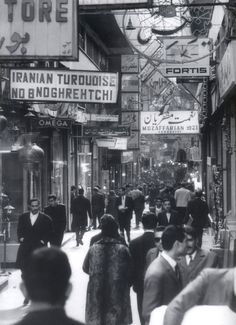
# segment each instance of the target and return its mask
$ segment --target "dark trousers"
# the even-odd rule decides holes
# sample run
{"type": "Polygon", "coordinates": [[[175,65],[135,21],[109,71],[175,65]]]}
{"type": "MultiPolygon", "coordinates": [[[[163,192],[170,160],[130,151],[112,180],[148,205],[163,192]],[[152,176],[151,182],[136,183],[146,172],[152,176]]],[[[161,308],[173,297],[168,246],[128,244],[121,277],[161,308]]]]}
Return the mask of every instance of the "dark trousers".
{"type": "Polygon", "coordinates": [[[62,229],[63,230],[59,230],[55,231],[55,232],[51,241],[50,244],[54,246],[61,247],[62,242],[63,240],[64,234],[64,230],[62,229]]]}
{"type": "Polygon", "coordinates": [[[104,211],[99,211],[101,212],[93,212],[93,216],[92,223],[93,228],[96,229],[97,225],[97,219],[98,221],[98,226],[100,226],[100,220],[104,213],[102,212],[104,211]]]}
{"type": "Polygon", "coordinates": [[[135,211],[135,218],[136,226],[138,226],[141,221],[142,217],[143,209],[137,209],[133,210],[135,211]]]}
{"type": "Polygon", "coordinates": [[[142,316],[142,310],[143,294],[143,290],[142,292],[141,290],[137,292],[137,305],[140,321],[141,325],[144,325],[145,323],[145,322],[142,316]]]}
{"type": "Polygon", "coordinates": [[[130,241],[130,226],[131,228],[130,223],[131,219],[129,214],[126,212],[119,212],[118,218],[120,231],[122,236],[124,236],[124,231],[126,231],[126,233],[128,241],[130,241]]]}
{"type": "Polygon", "coordinates": [[[176,209],[178,213],[179,218],[182,222],[182,224],[184,223],[186,216],[186,209],[188,208],[184,207],[176,207],[176,209]]]}

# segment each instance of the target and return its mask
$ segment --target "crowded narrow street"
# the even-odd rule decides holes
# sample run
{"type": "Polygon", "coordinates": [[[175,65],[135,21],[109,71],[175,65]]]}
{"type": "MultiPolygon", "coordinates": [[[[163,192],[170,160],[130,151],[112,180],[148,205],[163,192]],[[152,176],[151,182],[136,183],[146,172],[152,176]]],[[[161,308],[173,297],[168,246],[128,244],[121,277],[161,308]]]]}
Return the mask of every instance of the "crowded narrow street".
{"type": "MultiPolygon", "coordinates": [[[[76,248],[75,233],[65,233],[62,250],[65,251],[69,258],[72,269],[72,274],[71,281],[73,285],[73,290],[66,304],[66,310],[69,315],[77,320],[84,321],[85,315],[86,291],[87,287],[88,277],[82,270],[82,265],[86,254],[88,250],[91,237],[98,233],[98,230],[86,232],[84,239],[84,245],[76,248]]],[[[8,325],[12,324],[21,318],[27,311],[31,307],[22,305],[24,298],[19,288],[19,285],[21,281],[20,272],[19,270],[8,270],[12,273],[9,276],[9,282],[7,287],[1,291],[0,298],[0,315],[1,325],[8,325]]],[[[132,309],[133,325],[140,325],[140,323],[137,311],[136,295],[131,288],[131,303],[132,309]]],[[[212,232],[204,232],[203,241],[203,247],[206,249],[212,249],[214,240],[212,232]]],[[[142,234],[142,228],[138,230],[131,230],[131,240],[142,234]]]]}

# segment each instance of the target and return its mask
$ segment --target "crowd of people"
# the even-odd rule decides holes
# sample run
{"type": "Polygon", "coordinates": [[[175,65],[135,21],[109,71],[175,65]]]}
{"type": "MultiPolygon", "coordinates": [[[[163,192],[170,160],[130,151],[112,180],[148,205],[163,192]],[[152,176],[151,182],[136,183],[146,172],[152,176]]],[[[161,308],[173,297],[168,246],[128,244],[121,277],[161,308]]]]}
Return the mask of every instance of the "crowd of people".
{"type": "MultiPolygon", "coordinates": [[[[83,270],[89,277],[86,302],[85,323],[89,325],[127,325],[132,324],[130,293],[131,286],[137,297],[137,306],[141,325],[151,324],[156,310],[162,306],[168,306],[163,321],[165,325],[180,325],[186,311],[195,305],[203,304],[216,305],[227,305],[234,310],[236,289],[236,269],[218,269],[220,265],[218,257],[214,252],[202,249],[202,237],[204,228],[209,227],[208,208],[200,189],[194,193],[186,188],[185,184],[180,184],[176,190],[165,190],[162,185],[158,190],[150,186],[148,194],[144,192],[142,187],[134,188],[128,184],[117,193],[111,189],[107,199],[98,186],[94,187],[91,201],[84,196],[84,190],[72,188],[71,206],[72,220],[72,229],[76,234],[76,246],[83,245],[83,236],[86,231],[99,228],[100,232],[91,238],[90,246],[83,263],[83,270]],[[131,237],[131,221],[133,217],[135,221],[135,228],[142,227],[144,233],[133,239],[131,237]],[[223,278],[226,284],[223,290],[223,278]],[[215,287],[213,281],[218,281],[215,287]],[[209,287],[209,293],[205,290],[209,287]]],[[[41,303],[59,308],[61,313],[55,315],[56,319],[62,313],[64,321],[57,324],[78,324],[65,316],[64,305],[70,291],[68,262],[60,249],[66,220],[65,206],[57,202],[55,195],[49,195],[48,199],[49,205],[44,209],[44,213],[40,212],[38,199],[30,199],[30,211],[25,213],[20,217],[18,225],[18,236],[20,244],[17,257],[17,266],[21,269],[26,303],[30,300],[37,305],[41,303]],[[67,267],[66,275],[59,271],[54,284],[48,282],[53,271],[53,258],[58,267],[67,267]],[[63,299],[52,301],[56,288],[56,282],[64,281],[61,295],[64,289],[63,299]],[[40,259],[46,259],[49,264],[44,267],[40,264],[40,259]],[[39,295],[31,290],[34,286],[39,295]]],[[[52,317],[48,311],[43,313],[45,324],[51,324],[52,317]]],[[[33,313],[25,319],[34,319],[33,313]]],[[[30,324],[22,320],[21,324],[30,324]]],[[[32,325],[39,323],[31,322],[32,325]]]]}

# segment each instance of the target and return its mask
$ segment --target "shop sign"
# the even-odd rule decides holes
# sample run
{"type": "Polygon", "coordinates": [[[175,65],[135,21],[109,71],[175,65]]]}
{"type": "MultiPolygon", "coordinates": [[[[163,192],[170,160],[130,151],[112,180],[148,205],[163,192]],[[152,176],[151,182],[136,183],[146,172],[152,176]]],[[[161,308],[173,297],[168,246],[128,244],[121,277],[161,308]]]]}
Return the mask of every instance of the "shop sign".
{"type": "Polygon", "coordinates": [[[121,117],[121,121],[122,125],[129,125],[131,128],[131,130],[138,130],[139,128],[139,112],[122,112],[121,117]]]}
{"type": "Polygon", "coordinates": [[[132,130],[129,138],[128,139],[128,144],[127,146],[128,150],[135,150],[139,149],[139,136],[140,132],[138,131],[134,131],[132,130]]]}
{"type": "Polygon", "coordinates": [[[166,61],[171,63],[161,65],[160,70],[164,77],[202,77],[209,76],[210,72],[210,59],[209,61],[210,47],[211,43],[209,39],[205,38],[198,38],[177,37],[173,38],[169,38],[163,39],[164,49],[164,57],[166,61]],[[201,59],[199,58],[204,57],[201,59]]]}
{"type": "Polygon", "coordinates": [[[138,73],[139,69],[139,60],[137,55],[122,55],[121,58],[121,72],[124,73],[138,73]]]}
{"type": "Polygon", "coordinates": [[[43,70],[27,69],[11,69],[10,74],[10,98],[14,100],[41,101],[72,102],[83,102],[106,103],[116,103],[118,91],[118,73],[112,73],[92,71],[43,70]]]}
{"type": "Polygon", "coordinates": [[[151,75],[146,81],[146,85],[154,91],[156,95],[158,95],[169,85],[169,81],[168,79],[163,77],[159,71],[155,70],[151,75]]]}
{"type": "Polygon", "coordinates": [[[121,138],[118,137],[114,138],[106,138],[96,139],[97,146],[99,147],[103,147],[107,148],[111,150],[127,150],[127,141],[128,139],[124,137],[125,138],[121,138]]]}
{"type": "Polygon", "coordinates": [[[133,162],[134,158],[134,154],[133,151],[124,151],[123,153],[122,151],[121,159],[121,163],[123,164],[131,162],[133,162]]]}
{"type": "Polygon", "coordinates": [[[0,59],[12,60],[19,59],[36,59],[44,58],[70,60],[78,59],[77,32],[77,0],[52,0],[48,1],[34,0],[13,0],[3,1],[0,1],[0,59]]]}
{"type": "Polygon", "coordinates": [[[218,79],[219,83],[219,87],[220,97],[222,98],[226,96],[232,89],[235,86],[236,82],[236,68],[234,55],[236,50],[236,41],[231,41],[228,45],[228,46],[224,55],[221,61],[217,70],[218,79]]]}
{"type": "Polygon", "coordinates": [[[160,114],[160,112],[148,112],[141,112],[141,134],[199,134],[199,126],[198,111],[170,111],[166,113],[160,114]]]}
{"type": "Polygon", "coordinates": [[[108,6],[115,7],[117,10],[118,8],[123,9],[123,5],[134,6],[142,5],[142,7],[146,7],[147,5],[151,4],[152,0],[79,0],[79,6],[84,9],[88,9],[91,7],[95,7],[108,6]]]}
{"type": "Polygon", "coordinates": [[[56,119],[46,118],[40,118],[34,121],[34,126],[38,128],[51,128],[66,129],[70,129],[72,125],[72,120],[70,119],[54,118],[56,119]]]}
{"type": "Polygon", "coordinates": [[[118,126],[111,128],[113,127],[107,128],[109,127],[103,127],[88,126],[84,126],[83,131],[83,135],[85,136],[94,137],[92,136],[99,137],[111,137],[115,136],[115,137],[119,136],[126,137],[130,135],[130,127],[124,126],[118,126]]]}
{"type": "Polygon", "coordinates": [[[138,92],[139,90],[139,79],[137,74],[123,74],[121,80],[121,90],[125,92],[138,92]]]}
{"type": "Polygon", "coordinates": [[[88,120],[92,121],[103,122],[118,122],[119,120],[119,115],[110,115],[94,114],[87,114],[88,116],[88,120]]]}

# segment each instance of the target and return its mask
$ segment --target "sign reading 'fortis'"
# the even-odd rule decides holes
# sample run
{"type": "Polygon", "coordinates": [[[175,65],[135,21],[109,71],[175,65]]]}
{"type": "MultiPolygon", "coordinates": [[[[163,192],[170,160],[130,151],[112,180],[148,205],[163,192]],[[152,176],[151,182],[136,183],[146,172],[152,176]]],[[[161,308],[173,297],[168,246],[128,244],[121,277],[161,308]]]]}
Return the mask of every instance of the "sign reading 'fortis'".
{"type": "Polygon", "coordinates": [[[0,59],[23,59],[41,58],[68,59],[72,60],[77,59],[78,55],[77,38],[77,0],[0,0],[0,59]]]}
{"type": "Polygon", "coordinates": [[[161,115],[160,112],[155,112],[151,111],[149,112],[141,112],[141,134],[199,134],[199,128],[198,111],[170,111],[161,115]]]}
{"type": "Polygon", "coordinates": [[[118,73],[113,73],[86,71],[75,71],[53,70],[28,70],[12,69],[10,73],[10,98],[14,100],[41,101],[78,102],[112,103],[117,102],[118,86],[118,73]]]}

